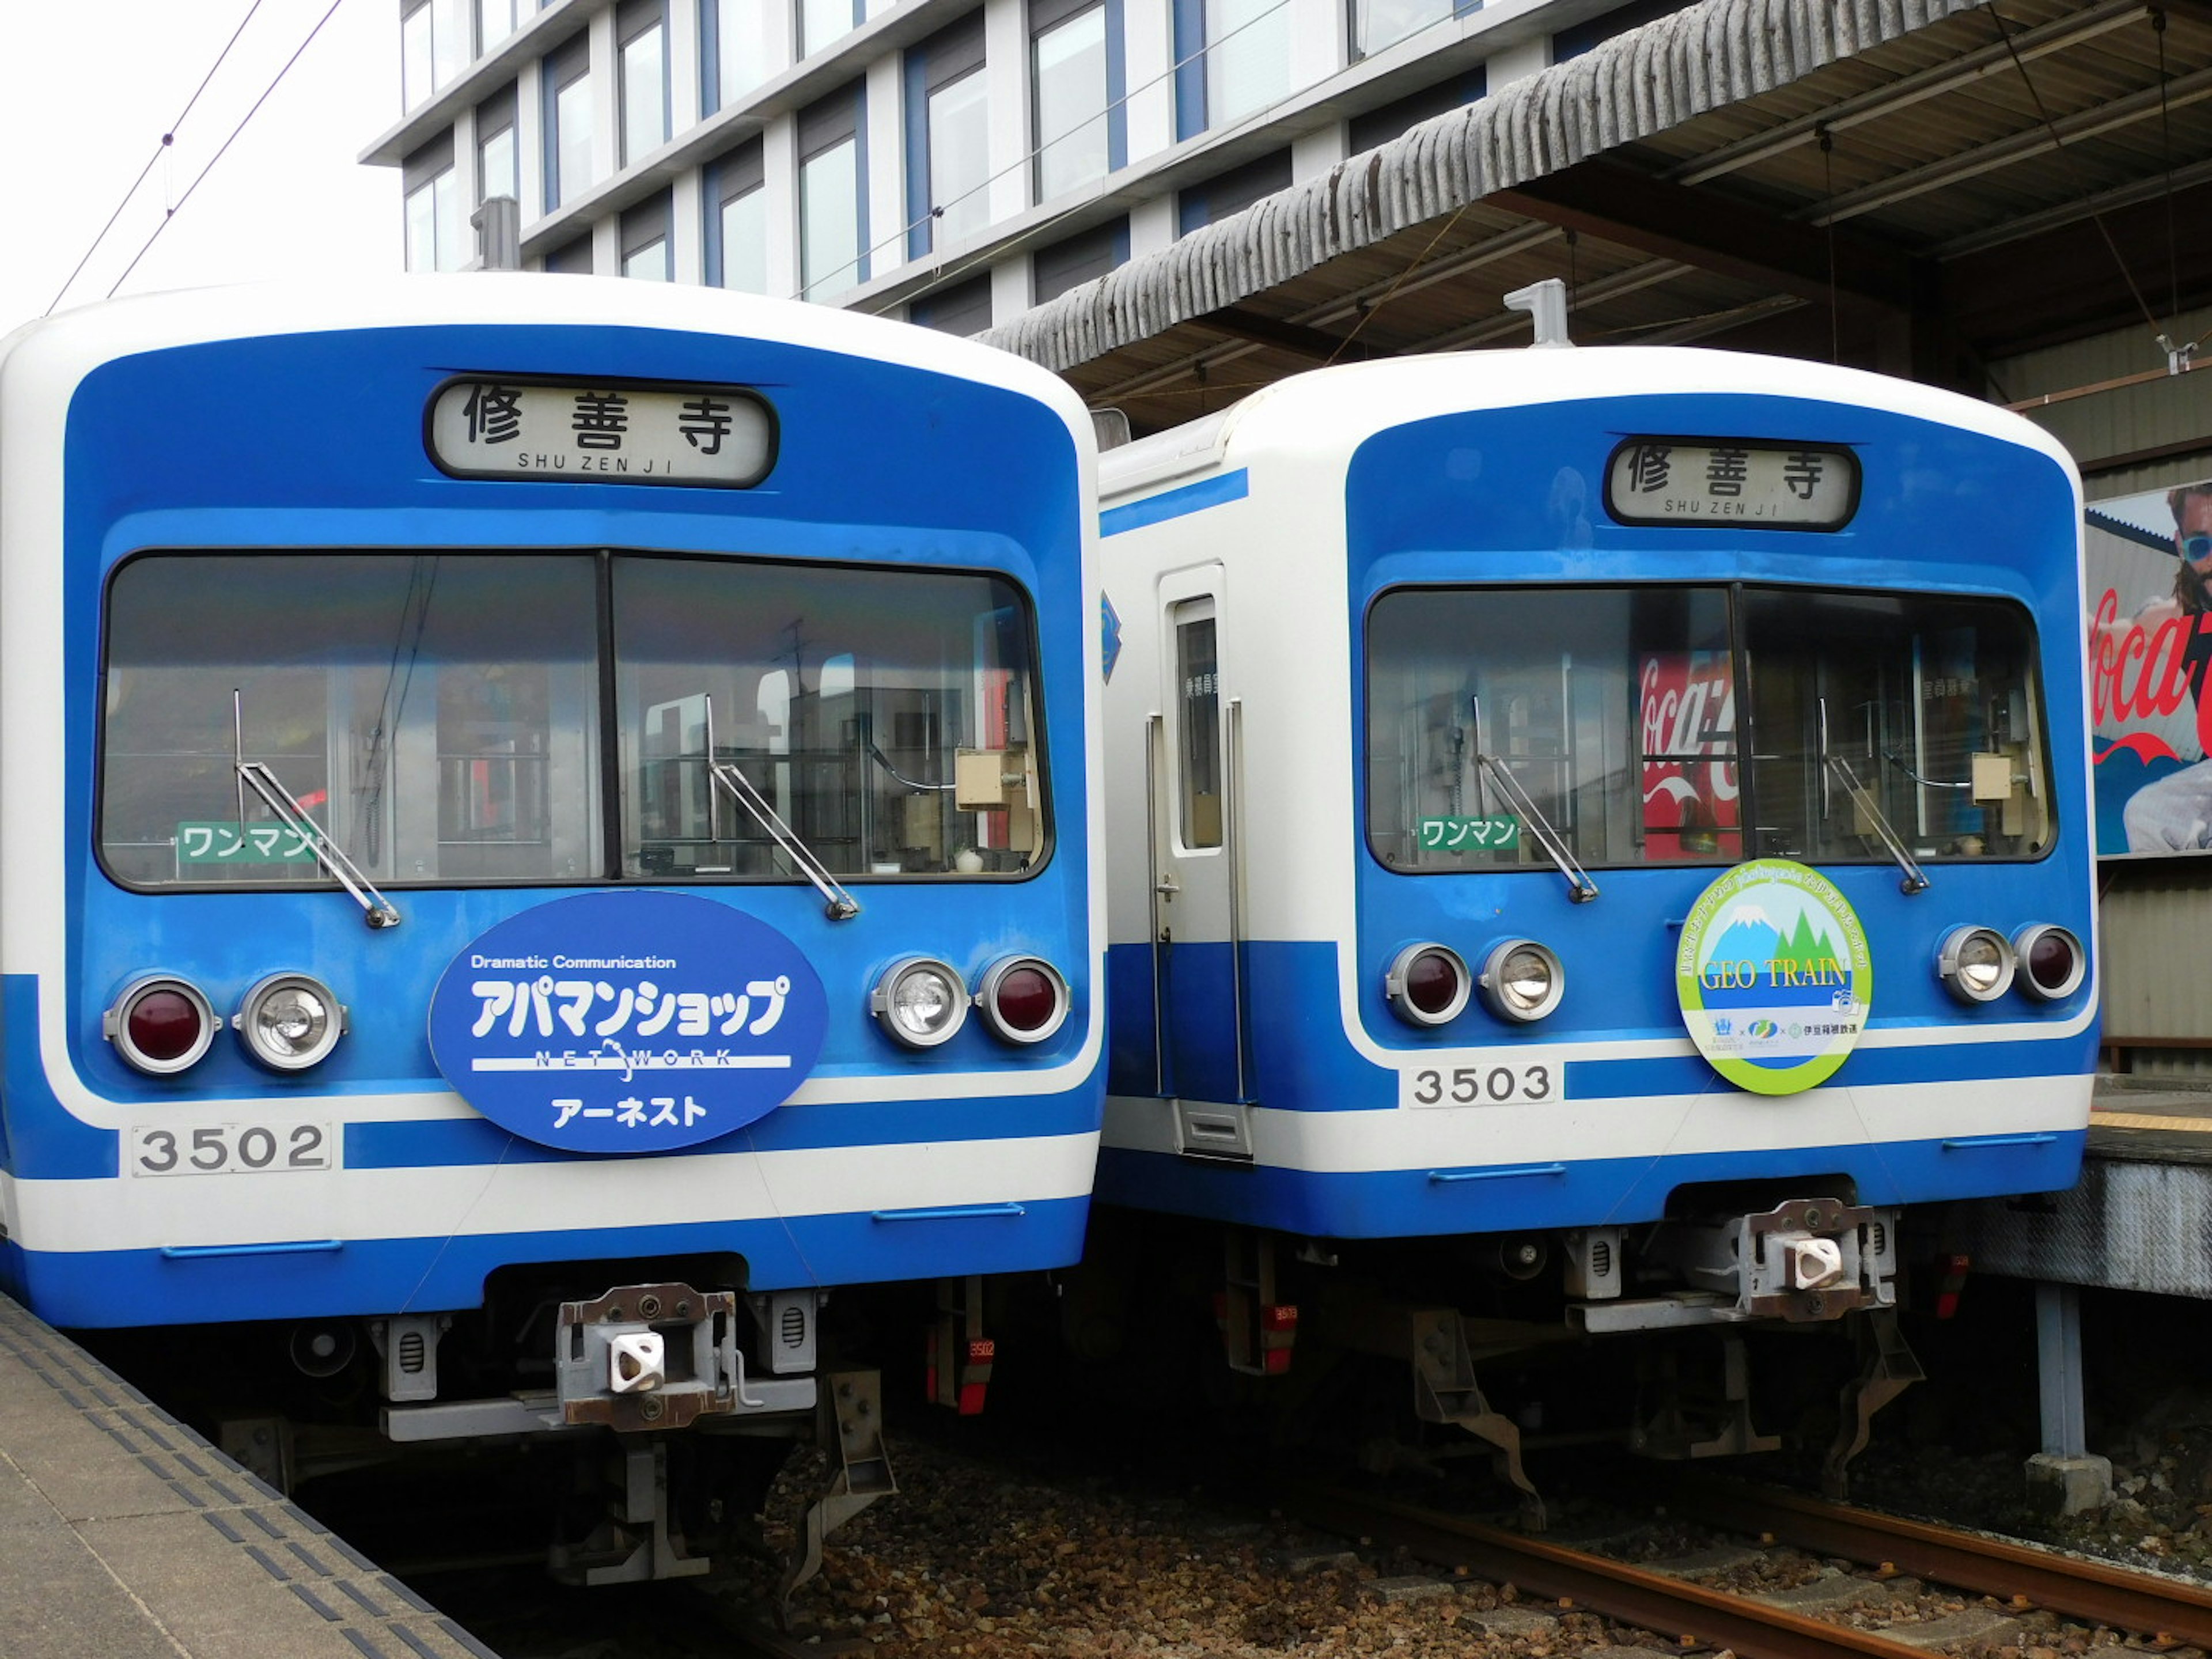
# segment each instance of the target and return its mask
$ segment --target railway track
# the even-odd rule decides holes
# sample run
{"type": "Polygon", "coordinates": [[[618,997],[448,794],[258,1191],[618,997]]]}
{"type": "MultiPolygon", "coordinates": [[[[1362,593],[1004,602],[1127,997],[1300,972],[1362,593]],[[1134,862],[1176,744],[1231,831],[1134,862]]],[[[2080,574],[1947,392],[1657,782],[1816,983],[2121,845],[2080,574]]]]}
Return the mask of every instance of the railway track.
{"type": "Polygon", "coordinates": [[[1747,1486],[1698,1474],[1686,1474],[1665,1485],[1666,1500],[1675,1512],[1737,1532],[1761,1534],[1814,1553],[1894,1569],[1924,1579],[2143,1636],[2212,1649],[2212,1589],[2064,1555],[2018,1542],[1881,1514],[1779,1488],[1747,1486]]]}
{"type": "MultiPolygon", "coordinates": [[[[1313,1527],[1400,1546],[1419,1558],[1643,1628],[1683,1644],[1724,1647],[1748,1659],[1929,1659],[1931,1644],[1838,1623],[1657,1571],[1400,1502],[1312,1483],[1288,1483],[1271,1488],[1270,1501],[1313,1527]]],[[[1684,1506],[1705,1519],[1726,1514],[1728,1527],[2002,1598],[2018,1613],[2040,1607],[2068,1619],[2106,1625],[2170,1645],[2212,1638],[2212,1595],[2196,1587],[1990,1540],[1766,1492],[1745,1490],[1740,1495],[1715,1493],[1711,1512],[1686,1499],[1684,1506]],[[1873,1525],[1854,1533],[1850,1525],[1863,1516],[1873,1525]]]]}

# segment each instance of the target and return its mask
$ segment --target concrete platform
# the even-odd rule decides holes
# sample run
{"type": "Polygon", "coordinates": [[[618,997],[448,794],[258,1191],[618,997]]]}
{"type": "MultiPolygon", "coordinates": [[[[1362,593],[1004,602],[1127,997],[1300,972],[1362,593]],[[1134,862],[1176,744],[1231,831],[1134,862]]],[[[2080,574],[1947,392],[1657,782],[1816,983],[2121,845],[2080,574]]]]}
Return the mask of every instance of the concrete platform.
{"type": "Polygon", "coordinates": [[[2098,1079],[2081,1180],[2068,1192],[1960,1206],[1957,1247],[1971,1255],[1974,1270],[2051,1284],[2132,1290],[2212,1299],[2212,1091],[2106,1076],[2098,1079]]]}
{"type": "Polygon", "coordinates": [[[61,1659],[496,1659],[490,1650],[10,1299],[0,1295],[0,1651],[61,1659]]]}

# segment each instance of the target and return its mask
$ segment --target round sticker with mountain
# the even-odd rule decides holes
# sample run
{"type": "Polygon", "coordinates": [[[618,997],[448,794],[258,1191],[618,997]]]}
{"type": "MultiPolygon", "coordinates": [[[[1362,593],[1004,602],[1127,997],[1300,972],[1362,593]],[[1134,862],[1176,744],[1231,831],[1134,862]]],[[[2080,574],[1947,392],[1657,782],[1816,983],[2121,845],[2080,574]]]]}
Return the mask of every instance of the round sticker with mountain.
{"type": "Polygon", "coordinates": [[[1695,1045],[1723,1077],[1750,1091],[1773,1096],[1802,1091],[1823,1082],[1843,1066],[1869,1017],[1874,976],[1863,927],[1841,891],[1818,871],[1787,860],[1759,860],[1735,867],[1710,884],[1683,925],[1676,963],[1677,993],[1686,1028],[1695,1045]]]}

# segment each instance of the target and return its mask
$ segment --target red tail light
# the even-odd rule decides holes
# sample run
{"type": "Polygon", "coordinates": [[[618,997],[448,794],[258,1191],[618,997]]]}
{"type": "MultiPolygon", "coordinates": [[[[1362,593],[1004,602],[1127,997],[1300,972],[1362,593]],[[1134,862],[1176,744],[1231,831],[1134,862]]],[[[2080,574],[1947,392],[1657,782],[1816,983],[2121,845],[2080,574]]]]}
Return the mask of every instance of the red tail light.
{"type": "Polygon", "coordinates": [[[1443,1025],[1464,1010],[1473,989],[1473,981],[1464,962],[1455,952],[1439,944],[1424,943],[1407,946],[1398,954],[1386,976],[1385,992],[1394,1012],[1411,1024],[1426,1028],[1443,1025]]]}
{"type": "Polygon", "coordinates": [[[2049,1001],[2061,1000],[2077,990],[2087,975],[2087,955],[2079,939],[2067,929],[2057,926],[2039,924],[2022,928],[2011,941],[2019,968],[2015,986],[2033,999],[2049,1001]]]}
{"type": "Polygon", "coordinates": [[[1072,999],[1065,977],[1049,963],[1035,956],[1003,958],[986,970],[975,1000],[990,1030],[1004,1042],[1027,1046],[1043,1042],[1058,1031],[1067,1016],[1072,999]]]}
{"type": "Polygon", "coordinates": [[[210,1047],[218,1022],[208,998],[186,981],[169,976],[153,975],[130,984],[103,1018],[103,1032],[125,1062],[148,1075],[166,1076],[181,1073],[198,1062],[210,1047]]]}

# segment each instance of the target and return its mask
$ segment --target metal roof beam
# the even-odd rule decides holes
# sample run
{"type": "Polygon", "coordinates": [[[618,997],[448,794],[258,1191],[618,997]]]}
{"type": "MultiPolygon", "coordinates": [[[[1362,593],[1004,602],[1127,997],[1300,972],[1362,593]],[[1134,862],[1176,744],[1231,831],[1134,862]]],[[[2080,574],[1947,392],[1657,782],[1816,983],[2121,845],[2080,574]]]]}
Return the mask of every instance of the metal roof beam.
{"type": "Polygon", "coordinates": [[[1996,74],[2012,75],[2014,58],[2023,64],[2060,52],[2147,18],[2153,9],[2142,0],[2108,0],[2106,3],[2020,33],[2008,45],[2002,39],[1963,56],[1725,146],[1668,173],[1669,182],[1694,185],[1771,159],[1818,139],[1824,131],[1833,134],[1894,113],[1900,109],[1971,86],[1996,74]]]}
{"type": "Polygon", "coordinates": [[[1360,361],[1397,355],[1387,347],[1375,347],[1360,339],[1266,316],[1237,305],[1193,317],[1192,323],[1232,337],[1285,350],[1326,363],[1339,361],[1360,361]]]}
{"type": "Polygon", "coordinates": [[[1672,184],[1607,161],[1593,160],[1487,196],[1485,202],[1644,252],[1825,303],[1832,293],[1842,301],[1894,309],[1911,306],[1914,296],[1913,260],[1904,252],[1861,235],[1835,234],[1705,191],[1672,184]]]}

